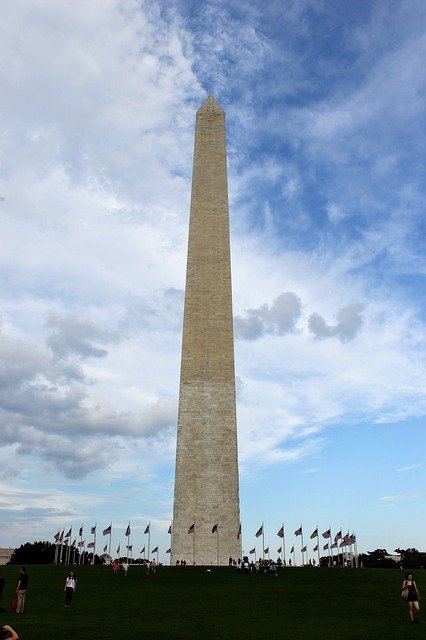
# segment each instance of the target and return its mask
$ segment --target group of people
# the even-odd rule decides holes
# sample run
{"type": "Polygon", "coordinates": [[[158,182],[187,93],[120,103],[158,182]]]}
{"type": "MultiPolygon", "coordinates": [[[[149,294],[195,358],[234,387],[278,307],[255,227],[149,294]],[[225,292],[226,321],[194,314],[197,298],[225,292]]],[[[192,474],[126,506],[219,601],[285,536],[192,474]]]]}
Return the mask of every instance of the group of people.
{"type": "MultiPolygon", "coordinates": [[[[12,607],[18,614],[24,612],[26,593],[29,579],[26,567],[21,567],[12,604],[12,607]]],[[[9,625],[5,624],[0,627],[0,640],[18,640],[19,637],[16,631],[9,625]]],[[[5,581],[0,575],[1,579],[0,582],[1,586],[0,593],[0,601],[5,581]]]]}
{"type": "MultiPolygon", "coordinates": [[[[26,567],[21,567],[12,604],[12,608],[18,614],[23,613],[25,606],[26,594],[28,586],[29,578],[26,567]]],[[[76,589],[77,583],[75,572],[70,570],[66,578],[64,587],[65,599],[65,607],[68,608],[71,606],[72,597],[76,589]]],[[[0,640],[19,640],[19,637],[16,631],[9,625],[5,623],[5,625],[0,626],[0,640]]],[[[0,603],[5,582],[4,578],[0,575],[0,603]]]]}
{"type": "MultiPolygon", "coordinates": [[[[410,621],[414,624],[419,624],[420,602],[420,597],[418,589],[412,573],[407,573],[403,581],[401,595],[407,603],[410,621]]],[[[256,562],[249,563],[247,558],[239,559],[235,562],[230,558],[229,566],[236,566],[238,571],[254,572],[258,572],[262,569],[269,574],[277,576],[278,565],[274,561],[268,562],[260,560],[256,562]]],[[[15,597],[12,606],[18,614],[24,612],[25,601],[29,578],[27,571],[25,567],[21,567],[16,587],[15,597]]],[[[72,598],[77,586],[77,579],[74,571],[70,570],[65,580],[64,590],[65,594],[65,607],[69,608],[71,605],[72,598]]],[[[0,626],[0,640],[20,640],[17,632],[9,625],[0,626]]],[[[155,561],[147,564],[147,571],[155,573],[156,565],[155,561]]],[[[5,581],[0,572],[0,604],[5,581]]],[[[119,566],[118,562],[113,562],[113,567],[114,575],[118,573],[119,566]]],[[[126,576],[128,567],[123,562],[122,567],[126,576]]]]}

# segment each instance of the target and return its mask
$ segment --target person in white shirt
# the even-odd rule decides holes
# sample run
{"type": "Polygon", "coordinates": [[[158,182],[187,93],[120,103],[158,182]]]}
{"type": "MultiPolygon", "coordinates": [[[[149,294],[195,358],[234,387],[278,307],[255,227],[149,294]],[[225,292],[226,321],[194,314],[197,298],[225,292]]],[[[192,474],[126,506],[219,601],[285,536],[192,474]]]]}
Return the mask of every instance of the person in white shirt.
{"type": "Polygon", "coordinates": [[[65,593],[65,607],[70,608],[71,604],[72,597],[76,589],[77,580],[74,571],[70,571],[65,581],[64,591],[65,593]]]}

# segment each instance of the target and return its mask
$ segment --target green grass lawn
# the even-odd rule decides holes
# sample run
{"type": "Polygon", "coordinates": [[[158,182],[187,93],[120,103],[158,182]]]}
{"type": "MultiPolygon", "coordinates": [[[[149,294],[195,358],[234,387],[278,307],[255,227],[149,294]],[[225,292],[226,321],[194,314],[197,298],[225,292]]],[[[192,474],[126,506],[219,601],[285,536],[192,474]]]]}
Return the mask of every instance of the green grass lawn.
{"type": "MultiPolygon", "coordinates": [[[[121,574],[115,578],[110,567],[75,567],[79,585],[70,610],[64,607],[63,585],[67,571],[65,566],[27,566],[30,579],[25,613],[17,614],[9,608],[19,569],[15,566],[1,567],[6,583],[3,605],[7,610],[0,617],[1,624],[8,623],[19,633],[21,640],[131,640],[147,638],[151,640],[238,639],[272,639],[279,638],[327,640],[426,638],[426,618],[423,625],[410,625],[405,604],[399,594],[404,572],[400,570],[286,568],[276,578],[265,575],[239,575],[234,569],[182,567],[160,567],[155,576],[147,576],[144,566],[131,566],[127,577],[121,574]]],[[[426,579],[423,571],[416,571],[415,578],[421,594],[426,592],[426,579]]]]}

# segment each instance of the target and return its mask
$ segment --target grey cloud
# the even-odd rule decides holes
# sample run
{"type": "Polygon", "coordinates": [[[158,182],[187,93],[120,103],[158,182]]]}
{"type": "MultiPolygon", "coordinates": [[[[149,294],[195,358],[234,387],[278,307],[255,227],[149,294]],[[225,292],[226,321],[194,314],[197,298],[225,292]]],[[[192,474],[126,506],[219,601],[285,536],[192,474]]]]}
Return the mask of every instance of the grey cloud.
{"type": "Polygon", "coordinates": [[[143,329],[153,331],[158,330],[159,326],[173,331],[181,328],[183,318],[184,296],[184,291],[173,287],[156,292],[150,299],[146,298],[135,298],[129,306],[127,312],[126,316],[120,326],[120,330],[127,332],[138,333],[143,329]]]}
{"type": "Polygon", "coordinates": [[[47,344],[57,356],[63,358],[71,354],[75,354],[82,359],[91,357],[100,358],[107,356],[107,350],[99,346],[99,344],[107,344],[117,342],[118,338],[118,334],[113,331],[103,329],[88,319],[81,320],[72,314],[67,314],[59,315],[54,313],[50,313],[46,322],[47,327],[54,330],[47,338],[47,344]]]}
{"type": "MultiPolygon", "coordinates": [[[[53,518],[68,518],[75,517],[75,514],[67,510],[63,510],[50,508],[32,507],[27,507],[18,509],[6,506],[0,506],[0,517],[3,527],[12,524],[22,523],[27,528],[33,524],[38,525],[42,522],[51,520],[53,518]]],[[[26,495],[18,494],[14,497],[18,500],[30,500],[35,497],[30,494],[26,495]]]]}
{"type": "Polygon", "coordinates": [[[235,337],[248,340],[254,340],[265,334],[282,335],[296,332],[296,324],[301,315],[302,305],[300,298],[294,293],[287,292],[279,295],[271,306],[265,304],[255,309],[248,309],[245,319],[238,316],[234,318],[234,325],[235,337]]]}
{"type": "Polygon", "coordinates": [[[329,338],[336,337],[342,342],[348,341],[354,338],[362,326],[363,321],[361,313],[363,305],[359,303],[354,303],[339,310],[336,316],[337,323],[334,325],[328,325],[325,319],[320,315],[316,313],[310,315],[308,322],[309,329],[314,335],[316,339],[321,340],[329,338]]]}
{"type": "Polygon", "coordinates": [[[80,368],[62,359],[58,361],[49,350],[30,343],[25,343],[0,334],[0,428],[2,436],[0,446],[17,445],[17,452],[24,455],[35,455],[70,478],[82,477],[91,471],[108,466],[114,455],[118,437],[133,438],[153,438],[176,422],[176,399],[168,397],[160,398],[138,414],[116,411],[105,403],[93,404],[88,392],[90,385],[80,368]]]}

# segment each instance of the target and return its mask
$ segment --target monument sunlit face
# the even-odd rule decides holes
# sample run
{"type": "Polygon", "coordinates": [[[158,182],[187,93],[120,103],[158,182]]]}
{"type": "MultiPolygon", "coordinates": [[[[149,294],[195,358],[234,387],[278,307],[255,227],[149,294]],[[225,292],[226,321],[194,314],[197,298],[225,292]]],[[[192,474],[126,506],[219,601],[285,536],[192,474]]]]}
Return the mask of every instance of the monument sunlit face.
{"type": "Polygon", "coordinates": [[[225,114],[214,98],[210,96],[197,112],[196,121],[187,267],[179,401],[174,508],[172,534],[172,563],[183,560],[190,564],[228,564],[229,557],[241,557],[235,387],[228,198],[225,114]]]}

